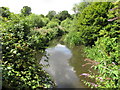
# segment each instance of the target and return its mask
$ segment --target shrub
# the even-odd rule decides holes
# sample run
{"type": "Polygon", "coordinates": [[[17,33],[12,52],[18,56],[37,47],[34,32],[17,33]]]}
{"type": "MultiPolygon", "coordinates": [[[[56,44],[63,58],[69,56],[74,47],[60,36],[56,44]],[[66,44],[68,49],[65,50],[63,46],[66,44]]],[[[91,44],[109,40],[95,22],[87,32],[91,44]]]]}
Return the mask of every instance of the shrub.
{"type": "Polygon", "coordinates": [[[68,18],[66,19],[65,20],[61,22],[61,26],[66,30],[64,31],[68,31],[69,32],[71,28],[72,22],[72,20],[68,18]]]}
{"type": "Polygon", "coordinates": [[[59,24],[58,23],[54,21],[50,21],[47,25],[46,27],[49,28],[53,28],[58,26],[59,24]]]}
{"type": "Polygon", "coordinates": [[[37,49],[40,49],[41,53],[46,47],[46,43],[45,40],[41,34],[36,32],[31,31],[31,27],[32,27],[31,23],[28,21],[27,20],[29,19],[20,19],[22,20],[17,20],[17,23],[16,20],[10,20],[6,22],[1,22],[2,27],[1,32],[2,38],[0,38],[2,42],[2,55],[3,63],[2,61],[3,72],[2,77],[3,75],[3,89],[24,89],[36,89],[49,88],[54,86],[54,84],[51,79],[49,75],[42,69],[42,65],[38,64],[37,60],[35,58],[35,51],[36,53],[37,49]]]}
{"type": "MultiPolygon", "coordinates": [[[[86,51],[88,59],[89,57],[91,60],[95,60],[95,62],[96,64],[91,63],[98,72],[100,74],[96,75],[92,74],[87,77],[93,78],[97,81],[96,82],[97,87],[102,88],[118,88],[119,86],[119,75],[118,71],[119,72],[118,68],[120,63],[119,58],[120,56],[118,52],[119,52],[119,51],[118,47],[119,48],[118,44],[119,46],[118,40],[117,38],[104,37],[100,38],[99,38],[95,44],[96,45],[91,48],[88,48],[86,51]]],[[[89,82],[88,84],[90,84],[89,82]]]]}

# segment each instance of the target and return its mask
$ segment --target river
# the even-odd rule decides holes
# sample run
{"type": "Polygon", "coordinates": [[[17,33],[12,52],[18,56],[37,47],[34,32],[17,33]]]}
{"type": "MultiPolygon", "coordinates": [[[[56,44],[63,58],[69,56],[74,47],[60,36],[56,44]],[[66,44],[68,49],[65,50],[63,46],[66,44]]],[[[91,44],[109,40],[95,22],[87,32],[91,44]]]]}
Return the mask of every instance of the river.
{"type": "Polygon", "coordinates": [[[44,51],[46,51],[46,55],[42,57],[42,60],[41,58],[40,63],[44,65],[45,66],[44,69],[46,71],[50,74],[57,86],[57,88],[87,88],[87,86],[85,86],[85,84],[80,80],[84,79],[84,77],[80,77],[80,74],[88,72],[89,67],[83,67],[82,65],[86,63],[84,60],[85,59],[85,55],[83,51],[84,46],[76,46],[72,48],[68,48],[63,42],[60,38],[56,38],[58,39],[55,39],[50,42],[50,46],[44,51]]]}

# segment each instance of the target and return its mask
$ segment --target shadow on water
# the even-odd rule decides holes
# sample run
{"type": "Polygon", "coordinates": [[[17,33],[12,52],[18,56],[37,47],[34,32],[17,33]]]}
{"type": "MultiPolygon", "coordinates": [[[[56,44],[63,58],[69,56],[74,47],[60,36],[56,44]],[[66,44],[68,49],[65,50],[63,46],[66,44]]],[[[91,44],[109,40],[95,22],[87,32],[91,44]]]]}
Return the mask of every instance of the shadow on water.
{"type": "Polygon", "coordinates": [[[70,49],[65,45],[62,43],[61,45],[59,39],[60,38],[56,39],[52,41],[51,40],[50,47],[45,50],[46,52],[46,56],[43,56],[41,60],[40,59],[40,63],[46,66],[47,64],[47,67],[44,67],[44,70],[48,72],[51,75],[57,86],[57,88],[87,88],[83,83],[82,81],[81,83],[81,78],[78,76],[82,73],[86,71],[87,73],[87,69],[90,67],[82,67],[83,64],[85,64],[84,57],[85,59],[84,55],[85,57],[83,50],[84,46],[82,46],[71,48],[70,49]],[[48,60],[48,62],[45,61],[48,60]]]}

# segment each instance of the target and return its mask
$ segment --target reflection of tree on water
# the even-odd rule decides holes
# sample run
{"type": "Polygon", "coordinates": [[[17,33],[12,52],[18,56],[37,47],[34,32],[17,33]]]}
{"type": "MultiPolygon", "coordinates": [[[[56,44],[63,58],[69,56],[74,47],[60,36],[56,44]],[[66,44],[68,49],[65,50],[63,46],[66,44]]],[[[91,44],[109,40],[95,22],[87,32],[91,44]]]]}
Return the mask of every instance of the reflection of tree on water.
{"type": "Polygon", "coordinates": [[[48,60],[49,60],[49,56],[51,56],[46,52],[48,51],[46,51],[40,61],[41,61],[40,64],[41,64],[45,67],[46,67],[50,66],[48,60]]]}
{"type": "Polygon", "coordinates": [[[60,88],[71,88],[69,87],[73,88],[80,87],[79,80],[79,78],[78,78],[73,70],[73,67],[69,66],[69,60],[72,56],[72,53],[71,52],[65,45],[57,44],[55,47],[46,49],[47,54],[46,55],[48,58],[49,59],[48,62],[45,62],[46,59],[48,59],[44,56],[41,61],[41,63],[43,63],[45,65],[49,64],[51,66],[44,68],[51,76],[52,76],[56,83],[59,89],[60,88]],[[49,57],[48,55],[49,53],[49,57]]]}

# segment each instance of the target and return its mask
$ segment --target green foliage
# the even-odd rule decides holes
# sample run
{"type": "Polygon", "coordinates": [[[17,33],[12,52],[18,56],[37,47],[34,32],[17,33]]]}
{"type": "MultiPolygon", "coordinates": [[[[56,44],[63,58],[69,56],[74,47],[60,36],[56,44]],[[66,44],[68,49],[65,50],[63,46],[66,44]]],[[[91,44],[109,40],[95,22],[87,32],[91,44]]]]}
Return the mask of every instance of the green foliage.
{"type": "MultiPolygon", "coordinates": [[[[88,5],[84,2],[85,3],[78,4],[73,8],[75,9],[77,13],[79,11],[80,13],[76,15],[74,15],[74,18],[71,24],[71,27],[69,27],[70,32],[66,35],[65,41],[73,45],[85,44],[83,45],[91,46],[85,50],[87,55],[87,58],[89,59],[85,59],[89,62],[85,65],[90,64],[91,64],[91,67],[95,67],[93,68],[99,72],[96,74],[94,73],[84,74],[82,74],[94,80],[94,82],[84,81],[89,87],[94,88],[114,88],[118,89],[119,87],[119,73],[120,57],[119,52],[120,52],[119,48],[120,40],[120,30],[119,19],[116,19],[116,17],[119,17],[119,11],[118,6],[119,8],[119,1],[115,6],[113,3],[109,2],[93,2],[88,5]],[[111,20],[112,17],[115,20],[111,20]],[[111,10],[109,9],[114,8],[111,10]],[[87,5],[86,7],[84,6],[87,5]]],[[[60,24],[64,26],[65,21],[64,21],[60,24]]]]}
{"type": "Polygon", "coordinates": [[[44,17],[42,18],[41,18],[44,24],[45,27],[49,22],[50,20],[48,19],[50,18],[44,17]]]}
{"type": "Polygon", "coordinates": [[[32,14],[30,15],[26,18],[28,22],[29,21],[33,26],[31,27],[38,27],[39,28],[45,26],[45,24],[46,22],[42,20],[42,17],[38,15],[32,14]]]}
{"type": "Polygon", "coordinates": [[[91,74],[90,78],[94,78],[96,79],[96,83],[98,86],[96,87],[103,88],[118,88],[119,86],[119,82],[118,84],[119,78],[119,72],[118,74],[119,70],[118,72],[119,67],[118,69],[120,63],[119,58],[120,56],[118,52],[119,52],[119,46],[118,46],[120,43],[118,43],[118,39],[117,38],[104,37],[100,38],[99,38],[95,44],[96,45],[91,48],[88,48],[86,51],[87,55],[88,53],[87,57],[93,60],[96,60],[94,61],[99,64],[94,65],[96,64],[92,64],[96,70],[97,70],[99,74],[97,75],[95,75],[91,74]]]}
{"type": "Polygon", "coordinates": [[[48,37],[49,35],[54,37],[55,36],[60,36],[64,34],[65,32],[65,31],[60,25],[59,27],[59,22],[61,22],[57,19],[53,19],[50,21],[49,22],[45,27],[42,28],[48,30],[49,31],[50,29],[50,33],[48,33],[48,37]]]}
{"type": "Polygon", "coordinates": [[[59,36],[63,35],[67,30],[68,34],[66,36],[65,41],[69,43],[71,45],[76,45],[83,44],[92,47],[86,49],[87,57],[94,62],[91,63],[94,68],[94,69],[98,71],[98,74],[89,74],[89,77],[95,80],[95,84],[90,82],[85,81],[85,83],[92,87],[105,88],[118,88],[119,86],[119,73],[118,73],[120,62],[119,60],[120,56],[118,53],[120,51],[119,48],[120,40],[119,42],[120,34],[120,29],[119,20],[115,18],[118,16],[119,18],[119,8],[116,8],[119,6],[119,2],[115,2],[115,4],[114,4],[110,2],[90,2],[92,3],[82,2],[84,3],[76,4],[73,9],[77,13],[71,17],[71,15],[67,12],[69,11],[63,11],[57,14],[56,13],[55,11],[49,11],[48,16],[31,14],[31,8],[25,5],[21,11],[22,14],[15,14],[10,12],[9,9],[10,8],[2,7],[0,9],[2,12],[2,16],[0,16],[1,29],[0,29],[2,38],[0,38],[0,41],[2,41],[3,61],[3,87],[5,88],[7,87],[13,89],[38,89],[49,88],[54,87],[54,82],[53,84],[52,80],[48,74],[42,69],[42,65],[38,64],[37,60],[35,58],[36,51],[38,51],[43,52],[48,45],[48,42],[52,39],[58,36],[59,36]],[[111,10],[109,9],[114,8],[111,10]]]}
{"type": "Polygon", "coordinates": [[[31,8],[27,6],[25,6],[21,9],[21,13],[25,16],[32,14],[31,13],[31,8]]]}
{"type": "Polygon", "coordinates": [[[2,53],[3,63],[2,61],[3,72],[2,77],[3,75],[3,88],[6,89],[36,89],[51,88],[55,86],[55,85],[50,76],[43,70],[43,66],[40,64],[39,63],[35,57],[37,51],[42,52],[47,48],[48,44],[49,41],[55,37],[64,34],[64,30],[59,26],[59,22],[61,22],[57,19],[52,19],[50,22],[49,18],[46,17],[42,15],[29,14],[31,10],[30,7],[25,7],[21,10],[23,15],[19,14],[10,13],[9,16],[2,16],[0,17],[0,21],[2,29],[0,29],[1,33],[0,34],[2,37],[0,39],[2,42],[2,53]]]}
{"type": "Polygon", "coordinates": [[[50,21],[57,22],[59,24],[62,22],[58,19],[56,18],[54,18],[50,21]]]}
{"type": "Polygon", "coordinates": [[[87,7],[90,3],[91,2],[81,2],[78,4],[74,4],[74,6],[72,10],[76,13],[82,13],[82,12],[86,6],[87,7]]]}
{"type": "Polygon", "coordinates": [[[79,32],[75,32],[71,31],[70,33],[66,35],[66,37],[64,41],[68,43],[68,41],[71,46],[78,45],[81,43],[80,38],[79,40],[80,36],[79,38],[80,34],[79,32]]]}
{"type": "Polygon", "coordinates": [[[115,4],[114,8],[110,9],[109,12],[109,18],[111,18],[107,21],[111,21],[118,20],[116,21],[120,22],[119,18],[120,20],[120,0],[116,0],[118,1],[114,2],[114,6],[115,4]]]}
{"type": "MultiPolygon", "coordinates": [[[[115,21],[111,22],[108,22],[108,19],[111,18],[115,17],[115,15],[114,11],[112,12],[109,11],[110,8],[113,8],[114,5],[112,3],[104,2],[98,2],[100,3],[94,2],[96,3],[93,3],[84,9],[81,14],[79,14],[78,18],[78,22],[77,24],[78,28],[76,28],[80,34],[79,38],[84,45],[88,45],[92,46],[86,49],[86,50],[88,61],[89,64],[90,62],[93,68],[98,71],[98,74],[91,73],[87,76],[90,77],[88,78],[95,79],[95,83],[91,82],[85,81],[86,84],[91,87],[98,88],[114,88],[118,89],[119,87],[119,70],[120,58],[119,60],[120,55],[118,54],[119,52],[119,47],[120,41],[119,43],[120,33],[120,29],[119,22],[115,21]]],[[[77,33],[76,31],[75,33],[77,33]]]]}
{"type": "Polygon", "coordinates": [[[37,60],[33,57],[35,56],[34,51],[39,50],[43,51],[46,46],[45,41],[45,40],[41,34],[36,32],[31,31],[29,25],[30,24],[25,21],[22,20],[17,23],[16,23],[12,21],[6,22],[8,23],[3,22],[3,28],[2,33],[1,33],[3,37],[2,38],[2,43],[3,61],[3,88],[8,87],[18,89],[18,88],[23,89],[23,88],[28,89],[26,88],[31,89],[39,88],[52,87],[53,86],[53,82],[51,80],[49,75],[43,70],[42,69],[42,65],[41,67],[38,63],[37,65],[37,60]]]}
{"type": "Polygon", "coordinates": [[[118,22],[114,22],[114,23],[109,24],[106,26],[102,28],[103,29],[99,31],[99,35],[102,36],[107,36],[105,37],[110,36],[111,38],[118,37],[120,33],[119,27],[120,29],[119,23],[118,22]]]}
{"type": "Polygon", "coordinates": [[[70,18],[68,18],[66,19],[61,22],[61,26],[67,31],[69,32],[70,31],[69,28],[70,30],[73,22],[70,18]]]}
{"type": "Polygon", "coordinates": [[[9,8],[5,7],[0,7],[0,15],[3,17],[8,17],[10,14],[9,8]]]}
{"type": "Polygon", "coordinates": [[[18,14],[10,13],[9,17],[0,17],[1,21],[0,21],[2,29],[0,29],[2,38],[0,38],[2,42],[2,52],[3,60],[2,64],[3,70],[3,88],[8,89],[35,89],[50,88],[55,86],[52,80],[48,74],[42,69],[44,67],[40,64],[38,64],[38,62],[36,58],[35,57],[37,51],[43,52],[48,45],[48,43],[51,39],[55,37],[63,34],[64,32],[62,28],[63,27],[57,26],[59,25],[57,21],[56,23],[57,20],[52,20],[54,21],[49,22],[49,19],[40,15],[31,14],[31,15],[25,17],[18,14]],[[42,27],[46,28],[42,30],[40,28],[40,32],[38,29],[33,30],[34,26],[36,28],[42,27]],[[46,29],[47,27],[43,27],[47,25],[48,27],[50,29],[46,29]],[[56,24],[52,23],[53,22],[55,22],[55,23],[56,24]]]}
{"type": "Polygon", "coordinates": [[[51,12],[50,10],[46,16],[47,17],[51,20],[53,18],[55,18],[53,17],[57,14],[56,13],[53,9],[51,12]]]}
{"type": "MultiPolygon", "coordinates": [[[[85,35],[85,39],[83,41],[84,44],[89,45],[90,43],[90,45],[94,44],[94,41],[96,41],[96,37],[99,37],[99,34],[98,33],[102,27],[108,24],[107,21],[107,13],[106,13],[108,10],[109,9],[112,7],[112,4],[107,2],[100,2],[98,3],[94,3],[85,8],[78,18],[78,23],[76,24],[80,27],[79,28],[81,35],[85,35]]],[[[84,38],[84,36],[81,36],[81,38],[84,38]]]]}
{"type": "Polygon", "coordinates": [[[72,16],[68,13],[69,12],[65,10],[63,11],[62,11],[55,15],[55,18],[59,19],[61,21],[65,20],[66,18],[70,18],[72,16]]]}
{"type": "Polygon", "coordinates": [[[78,24],[85,25],[97,25],[95,26],[99,25],[103,25],[102,26],[106,25],[105,21],[107,17],[107,13],[105,12],[109,12],[108,11],[112,6],[112,4],[108,2],[95,2],[93,3],[87,7],[83,10],[82,14],[79,14],[78,19],[79,23],[78,21],[78,24]]]}
{"type": "Polygon", "coordinates": [[[49,28],[53,28],[58,26],[60,24],[58,22],[54,21],[50,21],[47,25],[46,27],[49,28]]]}
{"type": "Polygon", "coordinates": [[[97,37],[101,37],[99,36],[99,32],[104,26],[108,25],[109,22],[107,22],[107,17],[108,19],[107,13],[110,8],[113,7],[112,3],[108,2],[94,2],[92,3],[82,10],[82,13],[81,13],[75,17],[76,22],[75,23],[75,27],[74,27],[75,29],[73,31],[75,30],[75,33],[79,32],[80,33],[79,36],[79,40],[77,41],[82,41],[80,42],[86,45],[92,45],[95,43],[93,42],[97,40],[97,37]]]}

